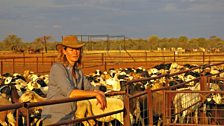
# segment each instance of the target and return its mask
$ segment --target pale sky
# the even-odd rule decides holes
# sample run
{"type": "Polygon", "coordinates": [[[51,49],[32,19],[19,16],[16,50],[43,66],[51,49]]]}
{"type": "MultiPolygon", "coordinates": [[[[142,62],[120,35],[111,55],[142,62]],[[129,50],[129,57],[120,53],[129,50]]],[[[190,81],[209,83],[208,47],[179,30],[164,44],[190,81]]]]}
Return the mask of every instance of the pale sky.
{"type": "Polygon", "coordinates": [[[224,0],[0,0],[0,41],[10,34],[14,34],[26,41],[32,41],[36,38],[45,35],[49,35],[60,41],[61,35],[81,34],[85,35],[90,34],[97,35],[101,35],[105,34],[110,35],[124,35],[131,38],[146,38],[151,35],[157,35],[160,37],[173,37],[186,36],[190,38],[197,38],[201,37],[208,38],[214,35],[224,39],[224,0]]]}

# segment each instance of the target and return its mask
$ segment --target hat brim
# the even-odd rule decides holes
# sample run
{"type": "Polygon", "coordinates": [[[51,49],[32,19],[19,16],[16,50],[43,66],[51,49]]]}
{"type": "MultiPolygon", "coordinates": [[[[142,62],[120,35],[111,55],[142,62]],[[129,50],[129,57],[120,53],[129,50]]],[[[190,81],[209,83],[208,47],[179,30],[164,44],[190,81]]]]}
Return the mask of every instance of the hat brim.
{"type": "Polygon", "coordinates": [[[56,50],[59,50],[63,48],[64,47],[68,47],[77,49],[82,48],[85,44],[84,43],[76,45],[64,45],[61,43],[60,43],[56,45],[56,50]]]}

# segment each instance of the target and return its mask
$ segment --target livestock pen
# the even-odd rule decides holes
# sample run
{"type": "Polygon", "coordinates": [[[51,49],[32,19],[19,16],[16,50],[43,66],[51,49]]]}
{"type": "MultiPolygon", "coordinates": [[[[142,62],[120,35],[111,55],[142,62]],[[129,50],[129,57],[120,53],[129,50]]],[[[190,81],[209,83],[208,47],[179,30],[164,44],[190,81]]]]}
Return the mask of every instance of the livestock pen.
{"type": "MultiPolygon", "coordinates": [[[[141,92],[130,97],[132,99],[140,99],[141,106],[141,110],[140,114],[142,121],[139,123],[146,125],[165,125],[169,126],[179,125],[183,126],[186,125],[224,125],[224,120],[223,116],[224,112],[223,105],[224,105],[223,98],[224,91],[223,90],[224,87],[223,82],[223,76],[219,77],[222,72],[214,74],[205,75],[205,73],[201,73],[199,77],[189,80],[185,82],[179,82],[170,78],[178,76],[188,73],[193,70],[200,69],[201,65],[200,67],[196,67],[190,70],[183,71],[175,73],[164,75],[159,76],[151,78],[129,81],[130,84],[152,80],[157,80],[163,77],[165,78],[165,82],[163,86],[159,83],[154,83],[154,85],[150,88],[141,92]],[[170,86],[174,81],[176,85],[170,86]],[[192,82],[196,83],[196,85],[189,84],[192,82]]],[[[212,66],[210,65],[206,66],[203,66],[204,68],[212,66]]],[[[219,63],[215,65],[220,65],[219,63]]]]}
{"type": "MultiPolygon", "coordinates": [[[[96,119],[103,116],[111,116],[118,113],[123,113],[124,126],[137,125],[171,125],[223,125],[223,109],[222,107],[223,103],[222,99],[223,95],[223,66],[222,68],[223,63],[218,63],[211,65],[203,65],[186,70],[170,73],[158,75],[154,77],[131,80],[126,83],[126,87],[124,91],[118,92],[114,92],[108,94],[108,97],[112,95],[122,95],[124,99],[124,108],[119,110],[91,117],[83,118],[78,119],[67,122],[61,122],[57,124],[51,124],[54,125],[60,125],[73,123],[78,122],[87,121],[91,119],[96,119]],[[191,73],[193,71],[200,72],[200,76],[184,81],[179,81],[179,78],[184,75],[191,73]],[[214,66],[222,66],[218,73],[212,74],[205,73],[205,69],[213,67],[214,66]],[[137,90],[143,85],[148,88],[144,90],[137,90]],[[131,113],[134,117],[135,121],[131,123],[131,116],[128,114],[131,113]],[[217,84],[219,88],[213,86],[217,84]],[[183,93],[187,94],[189,95],[183,95],[183,93]],[[210,103],[211,100],[214,103],[210,103]],[[192,115],[197,115],[195,117],[192,115]],[[212,91],[208,90],[212,89],[212,91]]],[[[62,99],[54,101],[48,101],[32,103],[22,103],[6,106],[0,106],[0,111],[11,109],[26,108],[28,113],[30,108],[38,106],[63,103],[68,102],[72,102],[82,100],[88,100],[86,99],[62,99]]],[[[29,125],[29,118],[27,118],[27,125],[29,125]]]]}

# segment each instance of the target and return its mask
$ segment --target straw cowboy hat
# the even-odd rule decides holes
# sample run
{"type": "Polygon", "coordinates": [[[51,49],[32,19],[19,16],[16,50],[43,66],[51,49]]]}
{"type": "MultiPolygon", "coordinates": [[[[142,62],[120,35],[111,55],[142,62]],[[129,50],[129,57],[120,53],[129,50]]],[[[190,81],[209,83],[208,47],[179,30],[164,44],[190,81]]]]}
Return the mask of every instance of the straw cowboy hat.
{"type": "Polygon", "coordinates": [[[82,48],[84,45],[84,44],[79,42],[77,36],[71,35],[69,36],[67,36],[63,37],[63,38],[62,42],[56,45],[56,49],[58,50],[64,47],[78,48],[82,48]]]}

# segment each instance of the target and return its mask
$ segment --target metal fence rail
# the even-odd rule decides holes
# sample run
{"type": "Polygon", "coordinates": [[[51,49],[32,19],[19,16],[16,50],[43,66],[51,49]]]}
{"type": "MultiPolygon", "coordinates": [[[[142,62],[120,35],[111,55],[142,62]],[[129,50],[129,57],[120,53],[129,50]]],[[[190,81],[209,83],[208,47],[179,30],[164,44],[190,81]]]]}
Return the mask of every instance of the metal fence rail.
{"type": "MultiPolygon", "coordinates": [[[[86,100],[94,98],[95,97],[91,97],[89,98],[69,98],[53,100],[49,100],[40,102],[24,103],[17,103],[10,105],[6,105],[0,106],[0,112],[3,111],[15,109],[16,109],[18,113],[18,110],[19,108],[23,108],[26,109],[27,115],[29,115],[29,109],[40,106],[44,106],[48,105],[59,104],[71,102],[75,102],[79,101],[86,100]]],[[[125,110],[126,109],[121,109],[116,111],[110,112],[100,115],[93,116],[79,119],[77,119],[69,121],[64,121],[54,124],[50,125],[53,126],[66,125],[75,123],[85,121],[87,121],[91,119],[103,117],[110,116],[114,114],[124,112],[125,110]]],[[[114,96],[119,95],[123,95],[126,93],[123,91],[119,91],[117,92],[110,92],[106,94],[106,97],[114,96]]],[[[29,116],[27,116],[26,121],[27,126],[30,126],[30,123],[29,116]]],[[[18,126],[18,114],[16,116],[17,126],[18,126]]]]}

